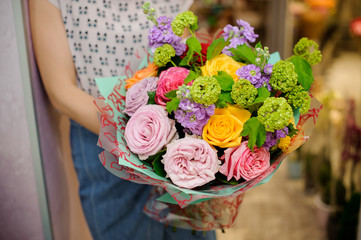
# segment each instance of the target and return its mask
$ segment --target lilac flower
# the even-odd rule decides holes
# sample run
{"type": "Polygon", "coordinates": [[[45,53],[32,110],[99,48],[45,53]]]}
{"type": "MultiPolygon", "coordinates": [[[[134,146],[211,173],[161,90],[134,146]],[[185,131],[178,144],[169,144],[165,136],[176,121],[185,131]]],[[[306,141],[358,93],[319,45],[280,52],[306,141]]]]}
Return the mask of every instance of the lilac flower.
{"type": "Polygon", "coordinates": [[[239,36],[240,30],[238,27],[230,25],[229,23],[228,25],[226,25],[223,29],[223,36],[226,41],[227,41],[227,39],[231,37],[232,38],[234,36],[239,36]]]}
{"type": "Polygon", "coordinates": [[[261,77],[261,69],[257,66],[253,64],[248,64],[250,65],[246,65],[236,71],[236,75],[239,76],[240,79],[244,79],[249,80],[257,89],[256,84],[259,88],[260,87],[262,86],[261,77]]]}
{"type": "Polygon", "coordinates": [[[178,42],[173,42],[173,44],[171,44],[175,50],[177,56],[179,56],[183,54],[186,50],[187,48],[186,44],[180,41],[178,42]]]}
{"type": "MultiPolygon", "coordinates": [[[[273,90],[272,89],[271,85],[269,84],[270,76],[271,75],[262,75],[261,78],[260,82],[261,86],[260,87],[266,87],[268,90],[269,91],[273,90]]],[[[257,88],[258,88],[258,87],[254,86],[257,88]]]]}
{"type": "Polygon", "coordinates": [[[178,56],[182,55],[185,50],[186,50],[186,46],[185,43],[182,43],[182,38],[174,34],[174,33],[171,26],[172,18],[164,16],[160,16],[157,20],[158,25],[154,25],[149,31],[148,39],[149,41],[149,46],[153,52],[154,52],[156,48],[163,46],[165,44],[169,44],[175,49],[176,53],[178,56]]]}
{"type": "Polygon", "coordinates": [[[158,28],[162,31],[167,30],[169,30],[169,26],[171,25],[172,19],[171,17],[161,16],[157,19],[158,24],[158,28]]]}
{"type": "Polygon", "coordinates": [[[203,129],[204,125],[209,121],[210,116],[214,114],[215,105],[213,104],[207,107],[201,104],[195,102],[189,99],[184,99],[180,101],[178,109],[175,113],[175,119],[186,129],[187,133],[189,129],[193,134],[201,136],[203,129]]]}
{"type": "Polygon", "coordinates": [[[271,64],[266,64],[263,70],[265,74],[266,73],[268,75],[270,75],[272,73],[273,65],[271,64]]]}
{"type": "Polygon", "coordinates": [[[242,35],[250,42],[254,42],[259,35],[255,34],[254,32],[254,28],[250,26],[251,25],[247,22],[242,20],[237,20],[237,23],[240,27],[241,32],[239,33],[242,35]]]}
{"type": "Polygon", "coordinates": [[[267,150],[271,148],[276,145],[278,140],[287,136],[289,132],[288,127],[285,127],[285,128],[278,130],[273,131],[275,132],[267,132],[266,139],[264,145],[261,147],[265,147],[267,150]]]}
{"type": "Polygon", "coordinates": [[[247,22],[242,20],[237,20],[237,23],[239,26],[226,25],[223,29],[223,36],[226,41],[229,38],[231,38],[230,43],[228,46],[223,49],[222,53],[223,53],[229,56],[233,56],[232,52],[228,51],[230,50],[228,49],[235,48],[239,45],[241,45],[245,44],[249,45],[249,42],[254,42],[258,36],[258,35],[254,33],[254,28],[250,26],[251,25],[247,22]]]}

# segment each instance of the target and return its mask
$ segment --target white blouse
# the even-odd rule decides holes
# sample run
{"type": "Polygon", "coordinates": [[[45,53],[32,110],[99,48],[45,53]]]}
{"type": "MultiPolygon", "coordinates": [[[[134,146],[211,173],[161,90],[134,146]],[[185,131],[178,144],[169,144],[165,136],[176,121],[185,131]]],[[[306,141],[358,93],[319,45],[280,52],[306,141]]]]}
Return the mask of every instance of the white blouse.
{"type": "MultiPolygon", "coordinates": [[[[48,0],[60,9],[65,27],[69,45],[73,58],[77,73],[77,82],[79,87],[94,97],[99,97],[99,92],[94,82],[94,78],[124,75],[131,77],[148,51],[148,30],[153,26],[152,22],[148,21],[141,7],[146,1],[124,0],[48,0]]],[[[188,10],[194,0],[150,0],[151,6],[156,9],[158,16],[165,16],[174,17],[179,13],[188,10]]]]}

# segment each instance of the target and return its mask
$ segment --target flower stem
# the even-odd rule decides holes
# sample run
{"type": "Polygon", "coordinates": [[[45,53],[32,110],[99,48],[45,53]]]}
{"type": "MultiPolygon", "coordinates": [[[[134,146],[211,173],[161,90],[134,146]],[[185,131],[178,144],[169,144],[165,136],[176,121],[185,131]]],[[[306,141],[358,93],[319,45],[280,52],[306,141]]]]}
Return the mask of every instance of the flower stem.
{"type": "Polygon", "coordinates": [[[196,38],[195,33],[193,33],[193,32],[189,27],[188,29],[189,31],[194,38],[196,38]]]}
{"type": "Polygon", "coordinates": [[[171,59],[170,61],[173,65],[174,67],[178,67],[177,66],[171,59]]]}

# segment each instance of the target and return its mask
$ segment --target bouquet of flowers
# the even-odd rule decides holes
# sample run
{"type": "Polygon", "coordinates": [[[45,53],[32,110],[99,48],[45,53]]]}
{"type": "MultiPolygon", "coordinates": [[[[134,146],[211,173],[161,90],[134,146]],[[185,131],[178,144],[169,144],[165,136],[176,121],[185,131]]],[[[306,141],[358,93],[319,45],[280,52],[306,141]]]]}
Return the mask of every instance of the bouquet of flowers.
{"type": "Polygon", "coordinates": [[[100,112],[101,131],[99,137],[99,145],[106,150],[99,156],[106,168],[119,177],[139,183],[157,186],[153,191],[145,208],[147,214],[163,222],[182,227],[200,230],[229,227],[234,220],[245,191],[269,180],[281,163],[284,157],[305,142],[322,106],[310,94],[313,78],[311,66],[321,61],[321,54],[316,43],[305,38],[301,39],[294,47],[294,55],[286,60],[280,60],[278,53],[270,54],[268,48],[258,43],[251,46],[258,36],[247,22],[238,19],[237,26],[227,25],[219,36],[205,43],[195,32],[197,28],[197,18],[190,10],[179,14],[174,20],[165,16],[157,18],[154,10],[146,3],[143,7],[144,12],[154,25],[149,31],[149,46],[152,53],[144,61],[132,78],[122,76],[96,80],[102,96],[96,101],[100,112]],[[181,37],[187,29],[191,35],[184,41],[181,37]]]}

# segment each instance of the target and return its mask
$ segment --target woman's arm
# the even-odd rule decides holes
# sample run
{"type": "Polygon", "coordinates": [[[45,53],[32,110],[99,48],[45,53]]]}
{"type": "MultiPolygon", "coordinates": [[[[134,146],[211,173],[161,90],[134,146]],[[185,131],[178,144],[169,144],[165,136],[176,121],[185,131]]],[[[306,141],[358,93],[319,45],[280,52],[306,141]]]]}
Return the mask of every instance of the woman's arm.
{"type": "Polygon", "coordinates": [[[97,109],[93,102],[94,98],[76,86],[76,73],[66,35],[65,29],[60,11],[47,0],[29,0],[30,16],[30,22],[34,49],[41,77],[50,100],[54,107],[62,113],[68,116],[88,129],[97,134],[99,133],[99,125],[97,117],[97,109]]]}

